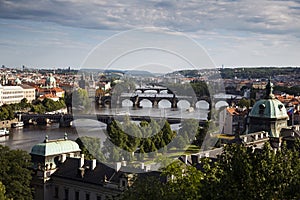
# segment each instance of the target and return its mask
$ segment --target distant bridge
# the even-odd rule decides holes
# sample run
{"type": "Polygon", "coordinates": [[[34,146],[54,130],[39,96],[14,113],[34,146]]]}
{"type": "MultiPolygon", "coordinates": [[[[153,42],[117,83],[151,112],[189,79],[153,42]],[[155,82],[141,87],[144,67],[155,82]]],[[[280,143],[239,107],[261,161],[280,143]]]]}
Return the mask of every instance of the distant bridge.
{"type": "Polygon", "coordinates": [[[197,102],[203,100],[210,104],[211,100],[210,97],[206,96],[202,97],[188,96],[181,96],[177,95],[170,89],[166,87],[160,86],[156,86],[152,85],[154,86],[142,87],[137,87],[133,93],[122,93],[119,95],[96,97],[96,101],[100,106],[105,107],[121,107],[124,100],[130,100],[135,108],[141,108],[141,101],[145,100],[149,100],[152,104],[152,107],[157,108],[160,101],[162,100],[166,100],[170,102],[171,106],[171,108],[175,109],[178,107],[178,103],[183,100],[189,102],[190,106],[195,108],[197,102]]]}
{"type": "MultiPolygon", "coordinates": [[[[85,114],[75,115],[75,118],[73,115],[69,114],[22,114],[21,116],[21,120],[23,121],[25,125],[30,123],[35,122],[39,124],[45,124],[50,120],[51,122],[58,123],[62,126],[70,126],[70,123],[75,119],[88,119],[97,120],[104,123],[108,124],[110,123],[115,119],[117,120],[126,116],[128,116],[126,114],[122,115],[118,114],[117,115],[109,114],[85,114]]],[[[154,120],[158,121],[163,119],[167,121],[171,124],[175,124],[185,120],[185,119],[178,117],[153,117],[148,116],[128,115],[132,121],[146,121],[151,122],[149,121],[154,120]]],[[[206,121],[207,120],[199,120],[199,125],[205,125],[206,121]]]]}
{"type": "Polygon", "coordinates": [[[147,100],[151,102],[153,108],[158,108],[159,102],[163,100],[167,100],[171,105],[171,109],[176,109],[181,101],[187,101],[191,107],[196,108],[197,103],[201,101],[205,101],[209,104],[209,109],[217,105],[218,102],[225,102],[229,105],[236,104],[242,97],[237,95],[223,94],[216,94],[211,96],[213,97],[207,96],[203,96],[199,97],[193,96],[180,96],[176,94],[170,89],[166,87],[153,85],[151,86],[139,87],[135,89],[135,91],[131,93],[124,92],[119,95],[96,97],[96,102],[98,106],[111,108],[114,107],[122,107],[123,100],[128,100],[132,102],[132,106],[135,108],[142,108],[141,103],[143,100],[147,100]]]}

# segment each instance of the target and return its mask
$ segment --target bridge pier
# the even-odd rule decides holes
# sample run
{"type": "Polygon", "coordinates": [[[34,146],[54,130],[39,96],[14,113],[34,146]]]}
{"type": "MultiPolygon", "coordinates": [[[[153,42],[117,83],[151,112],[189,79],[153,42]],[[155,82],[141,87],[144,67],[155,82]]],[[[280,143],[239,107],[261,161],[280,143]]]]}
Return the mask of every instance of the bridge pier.
{"type": "Polygon", "coordinates": [[[59,127],[70,127],[72,124],[72,120],[70,120],[64,119],[64,116],[62,115],[59,121],[59,127]]]}
{"type": "Polygon", "coordinates": [[[177,109],[177,101],[172,101],[171,105],[171,109],[177,109]]]}
{"type": "Polygon", "coordinates": [[[140,100],[138,95],[135,96],[130,98],[130,99],[133,103],[133,108],[136,109],[141,108],[140,104],[140,100]]]}
{"type": "Polygon", "coordinates": [[[59,127],[71,127],[72,123],[72,121],[60,121],[59,123],[59,127]]]}
{"type": "Polygon", "coordinates": [[[159,101],[155,100],[153,101],[152,102],[152,107],[154,108],[158,108],[158,102],[159,101]]]}

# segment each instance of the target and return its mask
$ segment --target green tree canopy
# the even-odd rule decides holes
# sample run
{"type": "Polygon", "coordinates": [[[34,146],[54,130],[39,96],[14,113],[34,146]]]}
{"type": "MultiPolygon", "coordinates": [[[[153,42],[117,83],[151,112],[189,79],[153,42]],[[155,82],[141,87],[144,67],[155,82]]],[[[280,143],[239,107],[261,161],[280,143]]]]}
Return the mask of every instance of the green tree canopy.
{"type": "Polygon", "coordinates": [[[2,182],[6,189],[6,197],[9,198],[19,200],[17,199],[24,200],[32,200],[32,190],[30,186],[31,176],[31,171],[28,169],[31,165],[31,160],[30,156],[27,152],[20,150],[11,150],[5,146],[0,146],[0,156],[1,154],[0,161],[1,165],[0,166],[0,182],[2,182]]]}
{"type": "Polygon", "coordinates": [[[300,161],[299,157],[300,153],[300,142],[298,139],[293,149],[287,149],[284,143],[282,148],[276,151],[272,150],[268,141],[262,149],[255,149],[237,144],[227,145],[217,161],[213,162],[207,158],[201,159],[201,170],[197,170],[194,166],[188,166],[181,162],[175,162],[163,169],[162,175],[168,178],[168,182],[162,182],[157,179],[155,181],[151,180],[156,186],[147,191],[143,186],[147,187],[150,183],[143,179],[143,183],[139,182],[124,193],[123,199],[142,199],[141,194],[149,199],[159,199],[163,200],[172,199],[216,199],[214,200],[229,199],[300,199],[300,193],[299,189],[300,181],[300,161]]]}

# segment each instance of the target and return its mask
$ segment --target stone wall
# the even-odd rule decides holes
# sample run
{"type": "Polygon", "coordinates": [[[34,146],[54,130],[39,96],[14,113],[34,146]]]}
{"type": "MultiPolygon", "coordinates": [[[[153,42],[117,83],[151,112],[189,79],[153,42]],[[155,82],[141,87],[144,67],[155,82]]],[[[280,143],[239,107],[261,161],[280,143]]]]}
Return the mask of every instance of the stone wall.
{"type": "Polygon", "coordinates": [[[14,118],[16,119],[10,120],[8,120],[0,121],[0,128],[11,128],[11,124],[18,121],[18,119],[14,118]]]}

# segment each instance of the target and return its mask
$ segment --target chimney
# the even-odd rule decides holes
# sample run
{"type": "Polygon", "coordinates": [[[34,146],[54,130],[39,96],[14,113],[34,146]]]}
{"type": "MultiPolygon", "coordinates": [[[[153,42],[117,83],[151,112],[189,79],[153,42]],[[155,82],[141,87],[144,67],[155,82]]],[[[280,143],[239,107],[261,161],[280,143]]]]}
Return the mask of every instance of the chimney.
{"type": "Polygon", "coordinates": [[[123,160],[122,162],[121,160],[121,165],[124,166],[128,165],[127,164],[127,162],[123,160]]]}
{"type": "Polygon", "coordinates": [[[82,168],[84,164],[84,154],[81,154],[79,166],[79,168],[82,168]]]}
{"type": "Polygon", "coordinates": [[[141,165],[141,169],[144,170],[145,169],[145,165],[142,161],[141,165]]]}
{"type": "Polygon", "coordinates": [[[188,164],[188,156],[187,155],[183,155],[183,160],[185,164],[188,164]]]}
{"type": "Polygon", "coordinates": [[[96,159],[93,159],[91,163],[91,170],[94,170],[96,166],[96,159]]]}
{"type": "Polygon", "coordinates": [[[115,165],[115,170],[118,171],[119,171],[122,165],[121,166],[121,162],[116,162],[115,165]]]}
{"type": "Polygon", "coordinates": [[[150,165],[146,165],[148,166],[145,166],[145,171],[147,172],[151,170],[151,166],[150,165]]]}
{"type": "Polygon", "coordinates": [[[61,157],[61,163],[64,163],[66,159],[66,154],[62,154],[61,157]]]}
{"type": "Polygon", "coordinates": [[[85,169],[83,168],[78,168],[78,176],[82,178],[83,178],[85,173],[85,169]]]}

